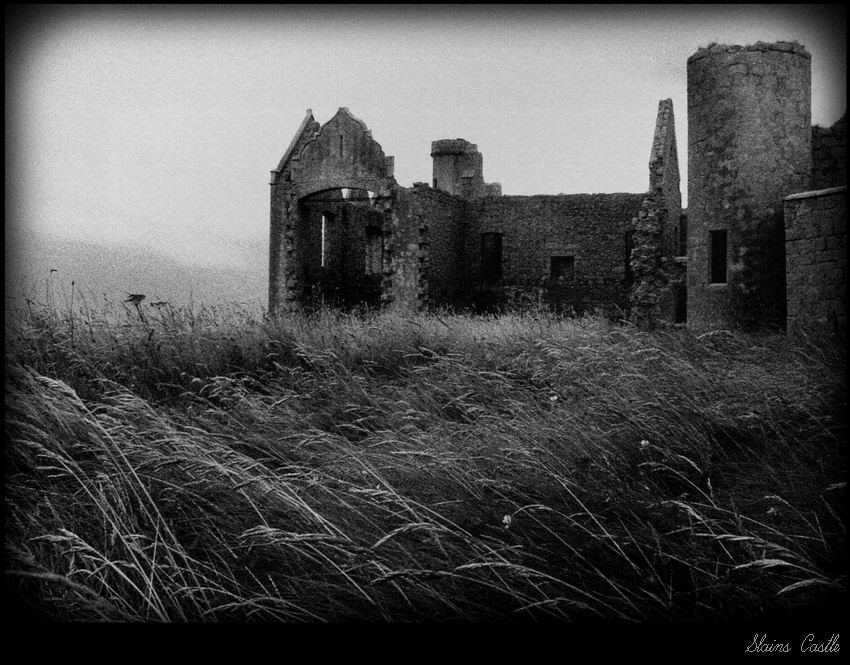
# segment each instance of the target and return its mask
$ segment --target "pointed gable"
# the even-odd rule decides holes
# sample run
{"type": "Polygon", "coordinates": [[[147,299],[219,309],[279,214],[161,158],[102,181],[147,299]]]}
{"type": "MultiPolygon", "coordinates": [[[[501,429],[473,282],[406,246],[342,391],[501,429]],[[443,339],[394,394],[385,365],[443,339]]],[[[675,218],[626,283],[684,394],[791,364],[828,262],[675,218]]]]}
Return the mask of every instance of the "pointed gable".
{"type": "Polygon", "coordinates": [[[289,180],[290,172],[290,164],[292,159],[309,140],[313,138],[320,128],[319,124],[314,118],[311,109],[307,109],[306,114],[277,167],[272,173],[272,184],[276,183],[282,176],[284,181],[289,180]]]}
{"type": "Polygon", "coordinates": [[[293,172],[292,181],[296,182],[301,195],[325,189],[342,187],[361,188],[376,191],[393,178],[393,158],[385,156],[381,147],[372,137],[371,132],[361,120],[356,118],[347,108],[343,107],[300,148],[292,163],[293,172]]]}
{"type": "Polygon", "coordinates": [[[649,188],[652,192],[660,190],[665,199],[678,199],[677,207],[681,207],[680,180],[672,99],[659,100],[658,112],[649,166],[650,173],[649,188]]]}

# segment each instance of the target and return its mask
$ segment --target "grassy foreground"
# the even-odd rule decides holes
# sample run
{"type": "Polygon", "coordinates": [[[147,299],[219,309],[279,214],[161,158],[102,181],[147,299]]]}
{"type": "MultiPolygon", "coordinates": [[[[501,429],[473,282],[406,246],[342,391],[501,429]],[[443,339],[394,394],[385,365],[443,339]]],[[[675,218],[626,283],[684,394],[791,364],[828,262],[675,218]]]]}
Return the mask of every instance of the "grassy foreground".
{"type": "Polygon", "coordinates": [[[54,620],[167,621],[737,620],[755,617],[789,617],[846,601],[846,390],[844,349],[828,342],[715,331],[699,335],[679,330],[648,333],[595,318],[566,320],[539,313],[488,317],[325,314],[268,321],[251,310],[79,305],[63,310],[22,300],[6,321],[5,591],[38,617],[54,620]]]}

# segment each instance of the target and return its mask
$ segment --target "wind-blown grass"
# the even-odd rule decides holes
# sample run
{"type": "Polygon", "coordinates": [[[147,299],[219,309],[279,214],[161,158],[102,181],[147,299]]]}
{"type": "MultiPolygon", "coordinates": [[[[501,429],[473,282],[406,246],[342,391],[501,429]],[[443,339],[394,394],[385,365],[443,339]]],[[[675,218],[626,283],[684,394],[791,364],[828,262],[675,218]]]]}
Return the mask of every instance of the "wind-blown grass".
{"type": "Polygon", "coordinates": [[[326,313],[270,319],[248,308],[136,308],[79,300],[74,311],[25,302],[6,315],[6,588],[40,617],[63,620],[160,621],[708,620],[790,616],[845,600],[846,387],[844,350],[830,341],[716,331],[699,335],[683,330],[644,332],[591,317],[571,320],[534,312],[496,317],[326,313]]]}

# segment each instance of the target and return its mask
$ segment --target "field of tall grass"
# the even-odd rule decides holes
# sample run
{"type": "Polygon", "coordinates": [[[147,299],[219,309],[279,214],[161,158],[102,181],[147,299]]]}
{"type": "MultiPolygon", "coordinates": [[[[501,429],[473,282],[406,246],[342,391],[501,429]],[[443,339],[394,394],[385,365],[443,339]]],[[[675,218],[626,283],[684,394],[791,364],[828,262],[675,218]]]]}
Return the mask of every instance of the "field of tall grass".
{"type": "Polygon", "coordinates": [[[180,308],[73,299],[61,303],[22,298],[6,305],[5,590],[36,619],[68,621],[381,621],[706,621],[793,617],[846,602],[846,358],[843,346],[830,340],[675,329],[647,332],[592,316],[573,320],[537,311],[493,316],[324,313],[268,319],[259,308],[180,308]]]}

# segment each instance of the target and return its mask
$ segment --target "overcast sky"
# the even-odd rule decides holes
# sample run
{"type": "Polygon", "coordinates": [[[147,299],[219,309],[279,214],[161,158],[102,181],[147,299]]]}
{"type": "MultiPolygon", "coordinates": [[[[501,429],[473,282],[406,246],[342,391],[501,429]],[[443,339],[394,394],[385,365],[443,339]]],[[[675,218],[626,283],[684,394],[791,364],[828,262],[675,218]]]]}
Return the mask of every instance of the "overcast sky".
{"type": "MultiPolygon", "coordinates": [[[[266,240],[269,226],[269,171],[274,169],[309,107],[323,124],[343,105],[367,124],[387,155],[395,156],[396,180],[403,186],[431,179],[430,142],[436,139],[461,137],[477,144],[484,157],[484,179],[501,183],[505,195],[598,192],[643,192],[648,186],[648,161],[659,99],[673,98],[683,191],[687,189],[686,59],[708,43],[749,44],[757,41],[798,40],[812,53],[812,120],[829,126],[844,114],[846,105],[846,15],[829,6],[757,5],[473,7],[313,6],[294,7],[105,7],[40,10],[7,23],[6,71],[7,129],[7,218],[24,228],[90,240],[136,243],[177,257],[222,264],[232,261],[229,238],[266,240]]],[[[265,270],[267,254],[256,261],[265,270]]]]}

